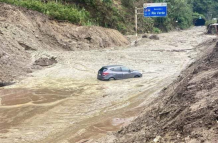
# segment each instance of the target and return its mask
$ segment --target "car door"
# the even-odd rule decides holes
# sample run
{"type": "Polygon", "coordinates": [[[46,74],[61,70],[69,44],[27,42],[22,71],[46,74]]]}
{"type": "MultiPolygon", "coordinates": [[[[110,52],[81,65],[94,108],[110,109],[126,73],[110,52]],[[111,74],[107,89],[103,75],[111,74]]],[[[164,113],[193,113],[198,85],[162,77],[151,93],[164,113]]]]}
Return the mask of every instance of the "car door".
{"type": "Polygon", "coordinates": [[[132,75],[129,68],[125,67],[121,67],[123,75],[123,79],[131,78],[132,75]]]}
{"type": "Polygon", "coordinates": [[[123,76],[122,72],[121,67],[115,67],[115,69],[114,67],[112,71],[114,72],[114,78],[117,79],[122,79],[123,77],[123,76]]]}

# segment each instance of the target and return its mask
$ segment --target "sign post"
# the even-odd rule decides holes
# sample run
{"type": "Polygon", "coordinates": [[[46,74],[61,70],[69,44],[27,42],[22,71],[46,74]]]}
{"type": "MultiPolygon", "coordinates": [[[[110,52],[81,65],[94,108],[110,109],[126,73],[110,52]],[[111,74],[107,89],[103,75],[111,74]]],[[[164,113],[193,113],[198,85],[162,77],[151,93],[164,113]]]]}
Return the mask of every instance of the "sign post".
{"type": "Polygon", "coordinates": [[[137,13],[138,11],[136,6],[135,8],[135,24],[136,36],[136,42],[137,40],[137,25],[138,27],[137,20],[138,18],[137,13]]]}
{"type": "Polygon", "coordinates": [[[137,39],[138,35],[137,32],[138,26],[137,24],[138,16],[136,15],[141,14],[145,16],[143,17],[166,17],[167,15],[167,3],[145,3],[143,6],[143,8],[139,8],[135,7],[135,23],[136,37],[136,41],[137,43],[137,39]],[[138,13],[138,9],[139,10],[142,9],[143,11],[143,13],[138,13]]]}
{"type": "Polygon", "coordinates": [[[142,13],[138,13],[138,10],[143,10],[143,8],[139,8],[135,7],[135,24],[136,38],[136,43],[137,41],[138,34],[137,33],[138,25],[137,20],[138,22],[138,15],[140,14],[144,14],[142,13]]]}
{"type": "Polygon", "coordinates": [[[166,17],[167,15],[167,3],[148,3],[144,4],[144,17],[166,17]]]}

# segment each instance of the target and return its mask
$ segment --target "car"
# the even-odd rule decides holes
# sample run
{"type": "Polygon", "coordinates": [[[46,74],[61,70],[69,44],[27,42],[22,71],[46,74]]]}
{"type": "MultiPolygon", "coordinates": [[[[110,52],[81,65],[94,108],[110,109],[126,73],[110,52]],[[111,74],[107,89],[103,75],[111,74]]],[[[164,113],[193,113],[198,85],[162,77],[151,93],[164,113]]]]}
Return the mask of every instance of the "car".
{"type": "Polygon", "coordinates": [[[111,65],[109,66],[103,66],[98,72],[97,79],[102,80],[115,80],[131,78],[137,78],[142,77],[142,73],[139,73],[141,72],[135,70],[131,70],[128,68],[124,66],[120,65],[111,65]]]}

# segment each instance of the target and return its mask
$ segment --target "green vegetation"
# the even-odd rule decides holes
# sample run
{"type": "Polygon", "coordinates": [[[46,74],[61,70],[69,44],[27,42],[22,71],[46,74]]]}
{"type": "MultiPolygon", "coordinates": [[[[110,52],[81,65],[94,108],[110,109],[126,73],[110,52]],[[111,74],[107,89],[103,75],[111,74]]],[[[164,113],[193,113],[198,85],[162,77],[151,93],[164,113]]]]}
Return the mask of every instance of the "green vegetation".
{"type": "Polygon", "coordinates": [[[114,6],[113,0],[68,0],[68,2],[71,2],[80,6],[81,7],[85,8],[86,10],[90,12],[92,19],[94,19],[95,23],[98,23],[98,25],[109,28],[113,28],[118,30],[124,33],[126,32],[125,20],[123,16],[123,10],[118,10],[118,8],[114,6]]]}
{"type": "Polygon", "coordinates": [[[201,14],[201,16],[203,15],[204,17],[203,18],[207,20],[206,22],[206,26],[207,25],[214,23],[218,23],[217,22],[216,20],[212,20],[212,18],[218,18],[218,1],[216,0],[192,0],[193,7],[193,11],[201,14]]]}
{"type": "MultiPolygon", "coordinates": [[[[192,2],[193,7],[193,11],[196,13],[200,13],[201,14],[200,16],[206,20],[206,25],[212,24],[213,23],[217,23],[217,21],[215,20],[211,20],[214,18],[218,18],[218,1],[216,0],[191,0],[192,2]]],[[[196,19],[197,19],[197,17],[193,18],[196,19]]]]}
{"type": "Polygon", "coordinates": [[[218,1],[216,0],[190,0],[193,6],[193,11],[204,15],[208,20],[211,20],[212,17],[216,17],[217,19],[218,15],[218,1]]]}
{"type": "Polygon", "coordinates": [[[73,23],[79,25],[97,25],[105,27],[113,28],[125,33],[126,30],[124,18],[122,16],[121,12],[117,8],[113,6],[113,1],[111,0],[70,0],[60,1],[60,0],[56,3],[55,1],[47,0],[0,0],[0,2],[3,2],[23,7],[43,13],[50,16],[52,18],[59,20],[65,20],[73,23]]]}
{"type": "MultiPolygon", "coordinates": [[[[143,5],[143,3],[150,2],[150,0],[58,0],[58,2],[50,0],[0,0],[0,2],[4,2],[15,5],[38,11],[58,20],[66,20],[75,24],[80,25],[97,25],[105,27],[117,29],[123,33],[129,32],[127,33],[130,34],[134,32],[134,8],[137,7],[141,8],[143,5]]],[[[145,18],[141,15],[139,15],[138,22],[139,32],[143,33],[146,32],[150,32],[159,33],[171,30],[177,28],[186,29],[193,25],[193,22],[200,17],[209,21],[207,23],[211,21],[212,17],[218,17],[218,0],[167,0],[168,6],[168,16],[165,18],[145,18]]],[[[163,0],[153,0],[153,2],[163,2],[163,0]]]]}
{"type": "MultiPolygon", "coordinates": [[[[195,21],[200,17],[208,21],[207,23],[210,23],[215,21],[211,21],[212,17],[218,17],[218,1],[216,0],[166,0],[168,5],[168,16],[165,18],[144,18],[143,16],[139,16],[139,31],[142,32],[149,32],[153,31],[153,32],[157,31],[156,28],[160,29],[160,31],[169,31],[175,28],[186,29],[193,25],[194,21],[195,21]]],[[[121,0],[122,4],[125,8],[127,12],[125,20],[131,19],[130,20],[134,19],[134,7],[142,7],[143,3],[150,2],[149,0],[121,0]],[[131,18],[127,18],[127,17],[131,17],[131,18]]],[[[151,2],[163,2],[163,0],[154,0],[151,2]]],[[[133,24],[132,27],[134,26],[133,24]]]]}
{"type": "Polygon", "coordinates": [[[45,3],[40,1],[34,0],[19,0],[21,1],[13,0],[0,0],[0,2],[3,2],[16,5],[19,6],[24,7],[28,9],[34,10],[48,15],[55,19],[60,20],[66,20],[79,25],[92,25],[92,21],[93,21],[90,17],[90,13],[83,8],[81,9],[79,8],[75,5],[67,5],[69,4],[64,5],[60,3],[51,2],[45,3]]]}
{"type": "Polygon", "coordinates": [[[153,27],[153,33],[157,33],[158,34],[162,32],[159,28],[153,27]]]}
{"type": "Polygon", "coordinates": [[[208,20],[207,22],[206,20],[206,25],[217,23],[217,20],[208,20]]]}
{"type": "MultiPolygon", "coordinates": [[[[141,32],[157,32],[156,28],[157,29],[159,29],[159,32],[164,31],[169,31],[175,28],[185,29],[190,27],[193,23],[193,16],[192,18],[193,13],[192,8],[192,4],[188,1],[190,0],[169,0],[167,1],[168,7],[168,16],[165,18],[144,18],[143,16],[139,16],[139,20],[140,22],[138,28],[139,26],[141,32]]],[[[125,8],[126,6],[127,12],[128,10],[126,17],[132,17],[131,19],[135,18],[134,17],[134,6],[142,8],[143,3],[146,3],[146,1],[142,0],[122,0],[122,3],[125,8]]],[[[153,0],[153,2],[164,2],[161,0],[153,0]]],[[[138,12],[143,12],[142,10],[138,12]]],[[[148,2],[150,1],[148,0],[147,0],[148,2]]]]}

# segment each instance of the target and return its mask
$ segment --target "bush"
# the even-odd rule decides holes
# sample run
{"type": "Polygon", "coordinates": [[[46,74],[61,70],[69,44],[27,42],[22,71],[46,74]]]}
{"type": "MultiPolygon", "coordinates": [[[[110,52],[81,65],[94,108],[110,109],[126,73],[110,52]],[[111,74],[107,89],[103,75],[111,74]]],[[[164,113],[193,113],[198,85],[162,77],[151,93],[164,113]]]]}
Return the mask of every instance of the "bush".
{"type": "Polygon", "coordinates": [[[211,21],[206,21],[206,25],[217,23],[217,21],[215,20],[209,20],[211,21]]]}
{"type": "Polygon", "coordinates": [[[161,33],[161,30],[159,28],[153,27],[153,33],[157,33],[157,34],[161,33]]]}

